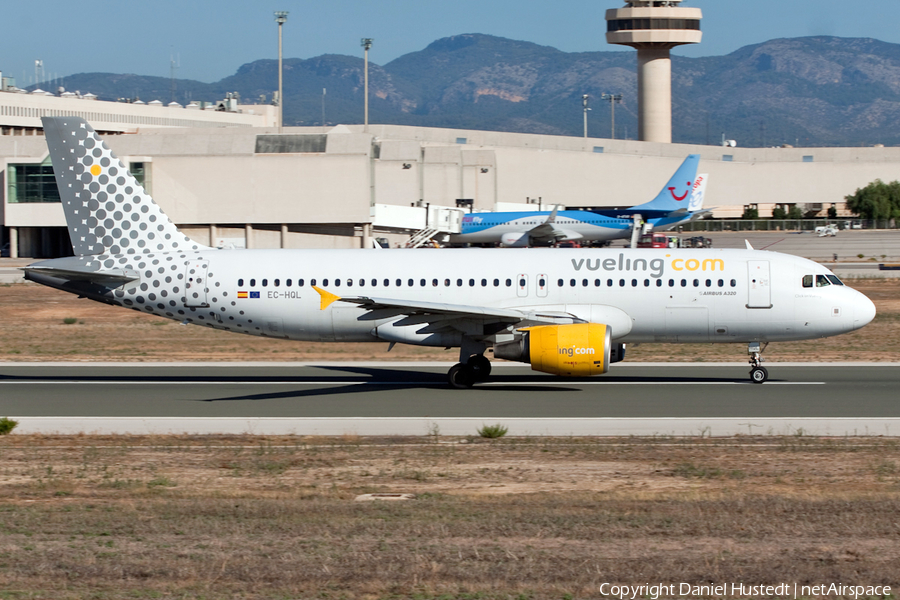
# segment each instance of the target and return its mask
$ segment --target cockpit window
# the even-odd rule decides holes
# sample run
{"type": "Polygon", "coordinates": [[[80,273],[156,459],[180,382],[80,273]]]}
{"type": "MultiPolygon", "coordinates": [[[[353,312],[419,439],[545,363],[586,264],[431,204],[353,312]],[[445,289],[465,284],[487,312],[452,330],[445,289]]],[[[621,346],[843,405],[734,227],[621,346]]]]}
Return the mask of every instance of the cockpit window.
{"type": "Polygon", "coordinates": [[[814,278],[813,275],[804,275],[802,281],[802,286],[805,288],[809,288],[813,287],[813,282],[814,278]]]}
{"type": "Polygon", "coordinates": [[[825,275],[816,275],[816,287],[825,287],[831,285],[831,283],[825,275]]]}
{"type": "Polygon", "coordinates": [[[835,285],[842,286],[844,285],[838,277],[834,275],[828,275],[826,276],[831,283],[835,285]]]}

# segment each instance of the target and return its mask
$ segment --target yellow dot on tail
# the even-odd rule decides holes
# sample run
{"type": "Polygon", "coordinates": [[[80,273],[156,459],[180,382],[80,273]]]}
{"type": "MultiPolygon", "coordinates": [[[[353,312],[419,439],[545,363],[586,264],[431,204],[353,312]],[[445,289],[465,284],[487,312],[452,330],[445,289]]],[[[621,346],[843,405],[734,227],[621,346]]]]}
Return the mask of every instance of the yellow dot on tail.
{"type": "Polygon", "coordinates": [[[91,168],[90,171],[92,175],[97,176],[101,173],[101,168],[98,164],[94,164],[91,168]]]}

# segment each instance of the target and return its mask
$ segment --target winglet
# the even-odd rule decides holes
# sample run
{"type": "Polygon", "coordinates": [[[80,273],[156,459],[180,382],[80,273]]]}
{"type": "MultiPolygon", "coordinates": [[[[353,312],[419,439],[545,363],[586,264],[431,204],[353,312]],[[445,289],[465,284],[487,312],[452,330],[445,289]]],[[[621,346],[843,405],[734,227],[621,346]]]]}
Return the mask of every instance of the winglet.
{"type": "Polygon", "coordinates": [[[746,249],[750,250],[754,250],[749,241],[745,239],[746,249]]]}
{"type": "Polygon", "coordinates": [[[324,310],[329,307],[333,303],[341,299],[340,297],[320,288],[316,286],[312,286],[315,291],[320,294],[320,310],[324,310]]]}
{"type": "Polygon", "coordinates": [[[553,209],[545,222],[546,223],[555,223],[556,221],[557,215],[559,208],[559,204],[555,205],[553,209]]]}

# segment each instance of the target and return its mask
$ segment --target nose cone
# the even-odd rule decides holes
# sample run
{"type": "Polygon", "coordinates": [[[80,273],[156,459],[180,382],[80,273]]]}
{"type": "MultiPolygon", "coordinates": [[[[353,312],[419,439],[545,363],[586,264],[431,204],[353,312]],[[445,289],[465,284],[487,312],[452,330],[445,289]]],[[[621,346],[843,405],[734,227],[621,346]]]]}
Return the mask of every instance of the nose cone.
{"type": "Polygon", "coordinates": [[[871,322],[874,318],[876,314],[876,309],[874,304],[869,298],[859,292],[854,304],[853,309],[853,329],[859,329],[871,322]]]}

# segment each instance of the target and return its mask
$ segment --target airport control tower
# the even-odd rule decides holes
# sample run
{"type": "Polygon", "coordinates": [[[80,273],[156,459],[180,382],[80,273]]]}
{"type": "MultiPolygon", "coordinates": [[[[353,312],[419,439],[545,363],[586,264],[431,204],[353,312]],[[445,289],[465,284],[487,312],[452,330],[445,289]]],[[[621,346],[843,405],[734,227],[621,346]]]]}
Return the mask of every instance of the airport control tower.
{"type": "Polygon", "coordinates": [[[700,42],[702,37],[700,26],[702,11],[698,8],[684,8],[679,6],[682,0],[628,0],[624,8],[607,10],[607,43],[632,46],[638,50],[638,86],[639,140],[666,143],[672,142],[671,77],[671,66],[670,51],[675,46],[700,42]]]}

